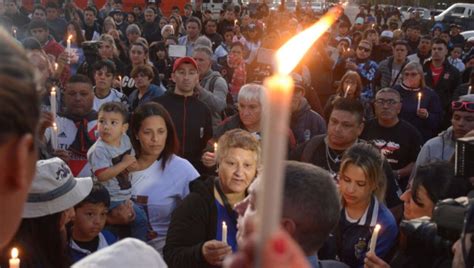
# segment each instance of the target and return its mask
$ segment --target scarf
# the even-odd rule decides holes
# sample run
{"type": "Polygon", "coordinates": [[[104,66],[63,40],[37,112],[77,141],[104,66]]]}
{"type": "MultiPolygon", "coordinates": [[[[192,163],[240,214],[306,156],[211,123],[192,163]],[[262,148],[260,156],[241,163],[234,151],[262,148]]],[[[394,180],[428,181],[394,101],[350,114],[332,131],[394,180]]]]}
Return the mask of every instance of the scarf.
{"type": "Polygon", "coordinates": [[[88,123],[91,121],[97,120],[98,115],[96,111],[93,110],[86,115],[80,117],[73,115],[69,114],[65,114],[64,117],[69,119],[75,123],[77,131],[75,138],[72,144],[70,145],[69,150],[74,153],[79,155],[85,157],[87,156],[87,152],[91,146],[95,143],[96,139],[95,137],[90,138],[88,131],[88,123]]]}

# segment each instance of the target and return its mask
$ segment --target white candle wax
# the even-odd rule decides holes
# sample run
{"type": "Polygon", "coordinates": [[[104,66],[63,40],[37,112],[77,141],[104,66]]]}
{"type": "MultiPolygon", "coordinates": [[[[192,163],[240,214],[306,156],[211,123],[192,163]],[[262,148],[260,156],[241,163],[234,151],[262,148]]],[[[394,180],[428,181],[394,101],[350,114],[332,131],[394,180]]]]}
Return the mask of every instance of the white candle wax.
{"type": "Polygon", "coordinates": [[[344,98],[347,98],[348,93],[350,86],[347,86],[344,94],[344,98]]]}
{"type": "Polygon", "coordinates": [[[13,30],[13,36],[16,40],[17,36],[17,32],[16,28],[14,29],[13,30]]]}
{"type": "Polygon", "coordinates": [[[12,248],[11,253],[11,258],[9,260],[9,268],[19,268],[20,266],[20,259],[18,257],[18,249],[16,248],[12,248]]]}
{"type": "Polygon", "coordinates": [[[56,98],[56,88],[54,87],[52,87],[50,97],[50,103],[51,111],[53,118],[53,120],[56,120],[57,107],[56,98]]]}
{"type": "Polygon", "coordinates": [[[258,207],[257,211],[259,216],[257,223],[258,229],[260,248],[263,248],[263,243],[268,240],[269,236],[273,233],[278,230],[281,217],[284,174],[284,160],[286,159],[290,110],[290,103],[292,98],[293,82],[291,76],[279,74],[271,77],[265,80],[266,94],[263,119],[263,145],[262,152],[263,162],[261,186],[259,190],[258,207]]]}
{"type": "Polygon", "coordinates": [[[56,122],[53,122],[51,137],[51,143],[52,147],[54,150],[58,149],[58,128],[56,122]]]}
{"type": "Polygon", "coordinates": [[[420,109],[421,105],[421,100],[422,94],[420,93],[418,93],[418,98],[417,111],[420,109]]]}
{"type": "Polygon", "coordinates": [[[472,88],[472,86],[469,86],[468,90],[467,95],[471,94],[472,88]]]}
{"type": "Polygon", "coordinates": [[[123,92],[122,87],[122,78],[123,77],[119,76],[118,75],[119,83],[120,92],[123,92]]]}
{"type": "Polygon", "coordinates": [[[218,148],[218,144],[216,143],[214,143],[214,153],[216,153],[218,148]]]}
{"type": "Polygon", "coordinates": [[[379,232],[381,228],[382,227],[378,224],[377,223],[375,227],[370,241],[369,252],[375,253],[376,244],[379,232]]]}
{"type": "Polygon", "coordinates": [[[222,242],[226,243],[227,245],[227,226],[224,220],[222,223],[222,242]]]}

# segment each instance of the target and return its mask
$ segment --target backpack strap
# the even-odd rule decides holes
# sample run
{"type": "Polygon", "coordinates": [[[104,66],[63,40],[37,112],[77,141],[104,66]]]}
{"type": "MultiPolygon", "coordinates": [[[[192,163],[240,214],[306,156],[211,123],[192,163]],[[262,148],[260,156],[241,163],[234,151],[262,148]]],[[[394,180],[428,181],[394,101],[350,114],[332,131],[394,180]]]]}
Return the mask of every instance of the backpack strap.
{"type": "Polygon", "coordinates": [[[326,137],[326,134],[321,134],[323,135],[318,135],[311,138],[305,146],[301,157],[301,161],[303,162],[310,163],[311,161],[312,155],[313,157],[314,152],[318,146],[324,142],[324,138],[326,137]]]}
{"type": "Polygon", "coordinates": [[[211,77],[209,84],[209,86],[208,90],[213,93],[214,91],[215,84],[217,80],[220,77],[216,75],[212,76],[214,77],[211,77]]]}

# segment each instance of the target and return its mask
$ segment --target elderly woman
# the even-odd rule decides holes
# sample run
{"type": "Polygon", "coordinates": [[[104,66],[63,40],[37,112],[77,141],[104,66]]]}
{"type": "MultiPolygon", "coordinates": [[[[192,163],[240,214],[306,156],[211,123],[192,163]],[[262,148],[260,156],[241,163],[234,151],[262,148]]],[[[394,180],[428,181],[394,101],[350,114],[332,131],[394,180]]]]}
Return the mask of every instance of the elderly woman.
{"type": "Polygon", "coordinates": [[[442,113],[440,100],[436,92],[429,88],[425,85],[424,74],[421,64],[415,62],[411,62],[406,65],[402,71],[402,83],[394,87],[400,94],[403,102],[400,114],[400,118],[407,121],[417,128],[422,136],[424,142],[437,135],[442,113]]]}
{"type": "Polygon", "coordinates": [[[338,87],[335,94],[330,97],[326,103],[324,110],[324,117],[327,123],[332,110],[334,101],[340,98],[347,98],[359,100],[363,104],[364,108],[364,119],[367,121],[373,118],[374,114],[372,106],[370,102],[364,99],[361,99],[362,83],[360,75],[354,71],[347,71],[342,78],[338,87]]]}
{"type": "Polygon", "coordinates": [[[190,188],[191,192],[173,214],[169,228],[164,253],[165,260],[170,267],[206,267],[220,265],[225,256],[230,254],[237,249],[236,236],[237,229],[236,225],[237,219],[237,213],[233,210],[233,206],[245,198],[247,188],[256,176],[260,161],[260,150],[259,143],[255,137],[246,131],[239,129],[234,129],[224,134],[219,140],[217,151],[218,174],[217,178],[213,177],[202,178],[191,183],[190,188]],[[226,241],[222,240],[227,235],[226,241]]]}

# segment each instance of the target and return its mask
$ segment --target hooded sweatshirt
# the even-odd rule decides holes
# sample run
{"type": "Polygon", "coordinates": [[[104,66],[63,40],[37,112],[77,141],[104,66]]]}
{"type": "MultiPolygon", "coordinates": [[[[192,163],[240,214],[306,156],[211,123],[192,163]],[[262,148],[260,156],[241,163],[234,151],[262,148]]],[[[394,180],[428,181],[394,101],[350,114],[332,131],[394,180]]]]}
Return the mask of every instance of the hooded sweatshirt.
{"type": "Polygon", "coordinates": [[[312,137],[316,135],[325,134],[326,132],[326,125],[325,121],[321,115],[312,110],[306,99],[303,99],[298,110],[292,113],[290,126],[296,139],[297,144],[299,144],[308,141],[312,137]]]}

